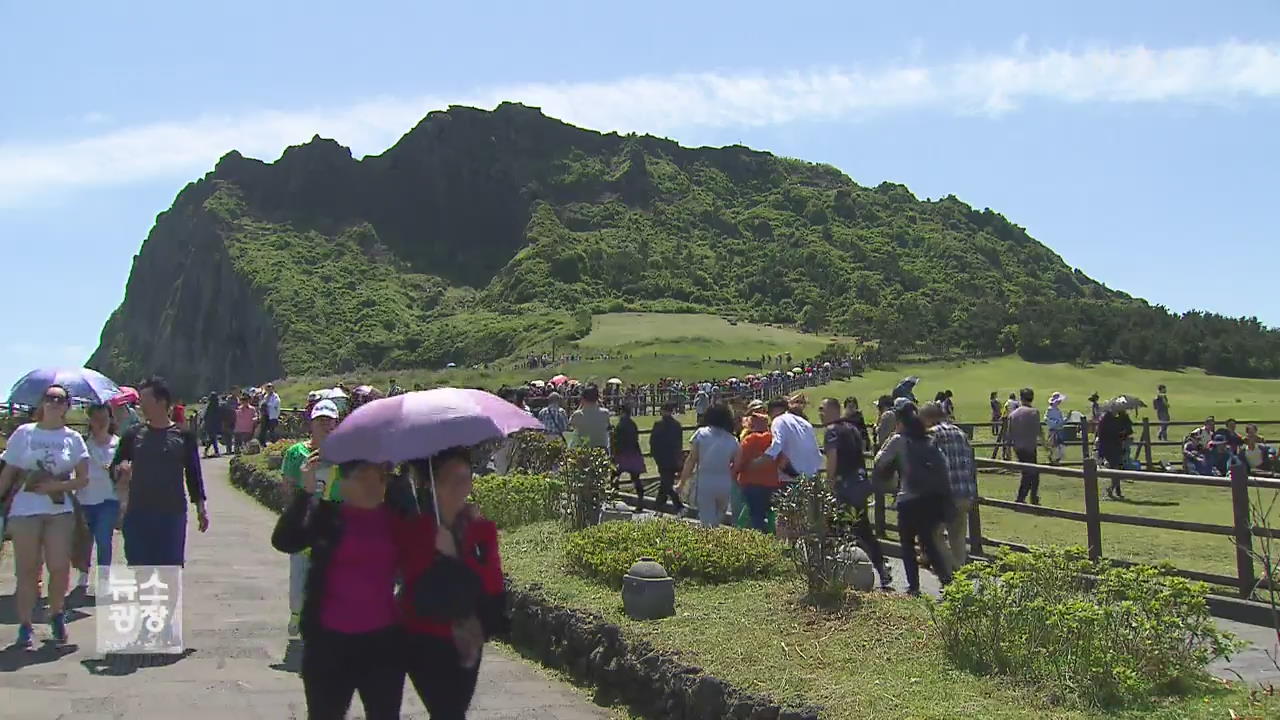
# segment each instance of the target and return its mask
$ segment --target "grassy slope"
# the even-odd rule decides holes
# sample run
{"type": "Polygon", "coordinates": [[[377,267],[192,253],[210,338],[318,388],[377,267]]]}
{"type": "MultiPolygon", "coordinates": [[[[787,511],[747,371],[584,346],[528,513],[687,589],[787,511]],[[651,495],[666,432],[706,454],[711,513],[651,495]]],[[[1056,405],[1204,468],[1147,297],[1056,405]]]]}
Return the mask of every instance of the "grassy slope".
{"type": "Polygon", "coordinates": [[[746,582],[715,586],[682,583],[677,590],[677,616],[660,622],[635,622],[624,617],[618,592],[562,571],[561,530],[554,523],[542,523],[503,533],[502,549],[506,570],[520,583],[540,583],[553,600],[598,612],[610,621],[620,624],[630,636],[645,638],[661,648],[679,651],[685,660],[742,687],[793,701],[805,700],[826,706],[831,720],[875,718],[987,718],[995,720],[1114,717],[1175,718],[1226,718],[1231,708],[1249,718],[1280,710],[1274,703],[1267,709],[1249,705],[1242,693],[1219,691],[1207,698],[1171,700],[1148,708],[1111,715],[1052,707],[1034,692],[991,678],[976,677],[950,667],[930,634],[927,604],[898,596],[866,595],[861,606],[835,615],[819,614],[795,602],[802,588],[796,579],[746,582]]]}

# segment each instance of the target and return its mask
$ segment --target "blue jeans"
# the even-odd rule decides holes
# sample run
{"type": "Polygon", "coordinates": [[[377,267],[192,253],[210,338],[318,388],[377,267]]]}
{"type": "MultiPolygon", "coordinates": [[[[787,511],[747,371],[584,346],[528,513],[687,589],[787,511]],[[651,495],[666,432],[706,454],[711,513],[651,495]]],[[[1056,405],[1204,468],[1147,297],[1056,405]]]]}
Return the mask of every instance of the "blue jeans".
{"type": "Polygon", "coordinates": [[[109,566],[112,562],[112,540],[119,513],[119,502],[115,500],[106,500],[99,503],[81,506],[96,547],[97,565],[102,566],[109,566]]]}
{"type": "Polygon", "coordinates": [[[746,485],[741,487],[741,491],[745,499],[751,522],[753,528],[762,532],[767,532],[767,521],[770,504],[774,489],[769,487],[746,485]]]}

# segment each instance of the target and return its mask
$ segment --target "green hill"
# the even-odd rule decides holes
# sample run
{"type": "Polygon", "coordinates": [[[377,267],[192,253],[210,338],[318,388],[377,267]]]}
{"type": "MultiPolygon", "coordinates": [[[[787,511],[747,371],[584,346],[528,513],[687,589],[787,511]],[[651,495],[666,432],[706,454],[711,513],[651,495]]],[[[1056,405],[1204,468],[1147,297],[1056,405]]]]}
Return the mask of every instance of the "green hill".
{"type": "Polygon", "coordinates": [[[269,164],[230,152],[205,177],[187,186],[158,220],[136,257],[123,303],[108,321],[90,364],[122,379],[161,371],[187,393],[293,374],[473,364],[585,335],[593,312],[645,311],[715,313],[750,321],[879,339],[887,349],[909,349],[919,343],[983,354],[1015,351],[1034,360],[1118,360],[1157,367],[1201,366],[1218,373],[1269,377],[1280,371],[1280,336],[1257,323],[1196,314],[1180,318],[1098,284],[993,210],[977,210],[953,197],[922,202],[901,185],[860,186],[836,169],[740,147],[688,148],[654,136],[603,134],[574,127],[520,105],[504,104],[492,112],[460,107],[430,114],[384,154],[357,160],[335,141],[316,138],[269,164]]]}

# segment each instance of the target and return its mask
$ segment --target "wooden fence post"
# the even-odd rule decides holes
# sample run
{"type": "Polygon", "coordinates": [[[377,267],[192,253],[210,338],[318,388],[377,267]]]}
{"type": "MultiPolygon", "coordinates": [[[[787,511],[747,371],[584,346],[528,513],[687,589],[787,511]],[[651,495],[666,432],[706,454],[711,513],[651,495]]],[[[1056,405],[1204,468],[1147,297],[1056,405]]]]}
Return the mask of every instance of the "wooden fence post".
{"type": "Polygon", "coordinates": [[[1100,560],[1102,556],[1102,547],[1099,499],[1098,467],[1096,458],[1086,457],[1083,462],[1085,504],[1088,546],[1089,558],[1094,561],[1100,560]]]}
{"type": "Polygon", "coordinates": [[[874,524],[874,529],[877,537],[882,538],[886,537],[886,511],[885,494],[877,490],[874,494],[873,516],[874,524]]]}
{"type": "Polygon", "coordinates": [[[1247,598],[1251,596],[1255,588],[1254,563],[1252,552],[1252,526],[1248,490],[1248,472],[1244,464],[1237,464],[1230,467],[1230,475],[1234,522],[1234,536],[1236,547],[1237,573],[1240,597],[1247,598]]]}
{"type": "Polygon", "coordinates": [[[1153,462],[1152,439],[1150,431],[1150,427],[1149,418],[1144,416],[1143,420],[1142,443],[1145,447],[1145,467],[1147,471],[1153,471],[1153,462]]]}
{"type": "Polygon", "coordinates": [[[1089,419],[1083,419],[1080,424],[1080,434],[1082,449],[1082,460],[1088,459],[1091,455],[1089,439],[1089,419]]]}

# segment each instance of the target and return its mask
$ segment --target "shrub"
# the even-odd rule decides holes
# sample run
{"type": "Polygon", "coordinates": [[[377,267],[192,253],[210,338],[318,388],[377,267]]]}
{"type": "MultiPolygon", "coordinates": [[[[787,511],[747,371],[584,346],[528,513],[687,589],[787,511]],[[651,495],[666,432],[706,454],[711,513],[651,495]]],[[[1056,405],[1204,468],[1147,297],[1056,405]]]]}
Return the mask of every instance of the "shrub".
{"type": "Polygon", "coordinates": [[[295,439],[280,439],[266,445],[263,449],[263,454],[268,456],[273,455],[277,455],[282,456],[288,449],[299,441],[295,439]]]}
{"type": "Polygon", "coordinates": [[[621,585],[622,577],[640,557],[652,557],[662,564],[673,578],[718,583],[773,575],[785,566],[781,544],[771,537],[755,531],[725,527],[710,529],[691,523],[668,519],[641,522],[614,521],[571,533],[566,540],[565,555],[572,571],[616,587],[621,585]]]}
{"type": "Polygon", "coordinates": [[[476,476],[471,497],[484,516],[493,521],[499,528],[509,529],[533,522],[559,518],[558,510],[563,496],[563,482],[543,475],[495,475],[476,476]]]}
{"type": "Polygon", "coordinates": [[[842,510],[823,478],[806,477],[792,485],[780,495],[777,504],[778,521],[780,533],[792,541],[790,555],[797,568],[806,578],[806,601],[820,605],[835,604],[844,597],[846,587],[838,558],[841,547],[847,541],[834,531],[842,510]]]}
{"type": "Polygon", "coordinates": [[[606,452],[600,448],[576,447],[565,451],[555,477],[562,482],[565,494],[566,519],[571,529],[579,530],[597,524],[606,494],[607,484],[612,472],[612,464],[606,452]]]}
{"type": "Polygon", "coordinates": [[[993,562],[965,565],[945,592],[933,620],[949,656],[958,666],[976,673],[1004,675],[1042,686],[1059,702],[1100,707],[1123,706],[1165,694],[1183,692],[1207,679],[1203,666],[1239,647],[1233,637],[1218,630],[1206,606],[1207,585],[1169,575],[1154,567],[1115,567],[1088,561],[1080,548],[1035,550],[1029,553],[1002,552],[993,562]]]}
{"type": "Polygon", "coordinates": [[[513,471],[537,474],[549,473],[560,465],[566,451],[566,446],[563,441],[540,432],[525,432],[515,436],[515,445],[511,455],[511,467],[513,471]]]}

